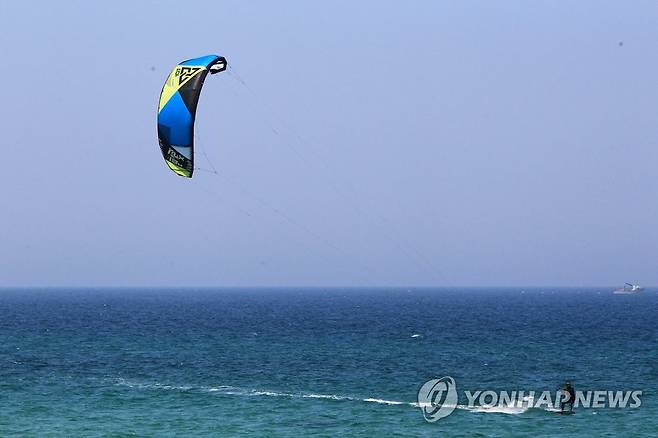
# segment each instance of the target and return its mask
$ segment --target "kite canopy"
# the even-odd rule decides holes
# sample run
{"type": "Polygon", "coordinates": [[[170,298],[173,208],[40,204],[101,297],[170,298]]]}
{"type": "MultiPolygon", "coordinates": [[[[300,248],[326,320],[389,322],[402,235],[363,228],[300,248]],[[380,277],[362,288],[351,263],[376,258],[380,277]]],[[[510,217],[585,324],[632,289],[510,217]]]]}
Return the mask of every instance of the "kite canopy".
{"type": "Polygon", "coordinates": [[[191,178],[194,170],[194,124],[198,100],[205,79],[208,73],[214,74],[225,70],[227,65],[225,58],[215,55],[209,55],[184,61],[175,66],[169,75],[161,91],[158,109],[158,137],[161,150],[166,163],[172,171],[181,176],[191,178]]]}

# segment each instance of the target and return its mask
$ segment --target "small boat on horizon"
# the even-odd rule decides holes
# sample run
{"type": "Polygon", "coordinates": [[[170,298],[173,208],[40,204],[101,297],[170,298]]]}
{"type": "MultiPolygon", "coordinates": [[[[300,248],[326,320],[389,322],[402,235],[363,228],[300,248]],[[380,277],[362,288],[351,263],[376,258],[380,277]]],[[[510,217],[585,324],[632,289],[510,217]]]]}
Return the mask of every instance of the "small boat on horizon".
{"type": "Polygon", "coordinates": [[[625,285],[621,288],[616,289],[612,292],[615,294],[635,294],[644,290],[644,288],[637,284],[625,283],[625,285]]]}

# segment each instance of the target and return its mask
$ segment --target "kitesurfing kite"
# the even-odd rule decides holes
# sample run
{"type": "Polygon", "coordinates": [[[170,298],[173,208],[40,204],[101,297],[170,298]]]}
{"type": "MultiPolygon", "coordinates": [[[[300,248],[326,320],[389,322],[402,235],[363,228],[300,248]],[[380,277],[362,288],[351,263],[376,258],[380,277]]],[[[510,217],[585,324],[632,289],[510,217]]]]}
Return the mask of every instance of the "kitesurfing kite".
{"type": "Polygon", "coordinates": [[[191,178],[194,170],[194,126],[197,104],[204,81],[208,73],[214,74],[224,71],[227,65],[226,58],[215,55],[209,55],[184,61],[175,66],[167,78],[160,95],[157,121],[159,145],[166,163],[172,171],[181,176],[191,178]]]}

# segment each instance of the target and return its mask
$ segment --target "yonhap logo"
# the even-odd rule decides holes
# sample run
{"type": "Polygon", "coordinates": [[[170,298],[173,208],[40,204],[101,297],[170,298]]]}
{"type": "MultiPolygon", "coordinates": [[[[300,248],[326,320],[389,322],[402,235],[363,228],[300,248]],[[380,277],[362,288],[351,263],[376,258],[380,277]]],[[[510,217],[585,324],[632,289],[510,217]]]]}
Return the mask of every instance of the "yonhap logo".
{"type": "Polygon", "coordinates": [[[425,420],[429,422],[435,422],[451,414],[457,406],[458,397],[455,380],[449,376],[445,377],[429,380],[418,390],[418,405],[422,410],[425,420]]]}

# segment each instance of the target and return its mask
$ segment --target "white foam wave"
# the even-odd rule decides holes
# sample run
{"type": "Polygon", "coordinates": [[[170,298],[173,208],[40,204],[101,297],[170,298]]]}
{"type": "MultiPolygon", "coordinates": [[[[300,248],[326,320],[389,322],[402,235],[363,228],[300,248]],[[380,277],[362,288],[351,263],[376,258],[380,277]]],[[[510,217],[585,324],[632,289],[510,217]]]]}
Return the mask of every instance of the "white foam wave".
{"type": "Polygon", "coordinates": [[[551,405],[539,406],[535,406],[535,402],[534,398],[530,396],[526,396],[520,401],[518,401],[509,405],[479,406],[474,406],[460,405],[456,407],[459,409],[466,410],[470,412],[479,413],[492,413],[513,415],[517,415],[525,413],[530,409],[537,409],[549,412],[561,412],[561,410],[551,405]]]}
{"type": "Polygon", "coordinates": [[[304,398],[326,399],[337,400],[353,400],[353,398],[349,397],[336,395],[320,394],[302,394],[301,397],[304,398]]]}
{"type": "Polygon", "coordinates": [[[368,398],[361,400],[365,402],[370,402],[382,404],[393,405],[400,405],[407,404],[404,402],[387,400],[381,399],[371,398],[368,398]]]}
{"type": "Polygon", "coordinates": [[[210,386],[173,385],[156,382],[136,382],[120,378],[113,381],[116,385],[145,390],[167,390],[190,391],[208,392],[220,395],[243,396],[256,396],[277,397],[300,398],[319,399],[341,401],[356,401],[389,405],[409,405],[414,407],[418,407],[418,403],[391,400],[376,398],[359,398],[350,396],[333,394],[303,393],[298,393],[282,392],[267,390],[241,388],[227,385],[210,386]]]}
{"type": "Polygon", "coordinates": [[[237,389],[235,387],[222,385],[222,386],[215,387],[211,387],[207,388],[207,391],[210,392],[217,392],[231,390],[237,389]]]}
{"type": "MultiPolygon", "coordinates": [[[[247,397],[279,397],[311,399],[373,403],[390,406],[407,405],[415,408],[430,407],[430,403],[407,402],[370,397],[362,398],[344,395],[331,394],[279,392],[271,390],[242,388],[228,385],[208,386],[175,385],[156,382],[139,382],[120,378],[112,380],[115,385],[144,390],[189,391],[207,392],[219,395],[247,397]]],[[[522,401],[511,405],[479,406],[457,405],[453,406],[457,409],[475,413],[488,413],[518,415],[528,411],[533,405],[533,398],[525,397],[522,401]]],[[[538,408],[550,412],[560,412],[555,407],[548,406],[538,408]]]]}
{"type": "MultiPolygon", "coordinates": [[[[418,408],[430,407],[434,406],[432,403],[428,402],[419,403],[417,402],[410,402],[409,405],[413,407],[418,408]]],[[[456,405],[444,404],[441,406],[451,407],[459,409],[465,408],[468,406],[462,405],[456,405]]]]}
{"type": "Polygon", "coordinates": [[[157,383],[149,383],[135,382],[123,379],[117,379],[116,384],[120,386],[126,386],[131,388],[144,389],[153,389],[170,390],[187,391],[195,389],[193,386],[184,385],[180,386],[157,383]]]}
{"type": "Polygon", "coordinates": [[[458,408],[466,410],[471,412],[482,413],[495,413],[512,415],[516,415],[521,414],[525,412],[529,409],[528,407],[512,406],[475,406],[471,407],[467,406],[459,406],[458,408]]]}
{"type": "Polygon", "coordinates": [[[282,393],[271,391],[260,391],[254,390],[250,392],[250,395],[259,396],[281,397],[294,397],[294,394],[286,393],[282,393]]]}

